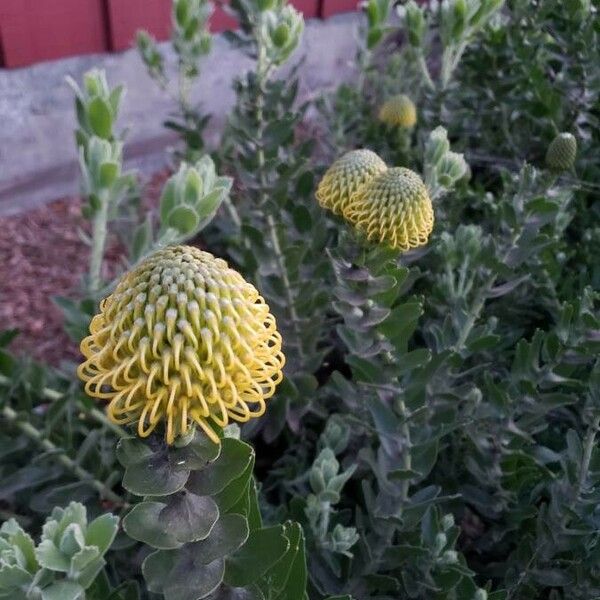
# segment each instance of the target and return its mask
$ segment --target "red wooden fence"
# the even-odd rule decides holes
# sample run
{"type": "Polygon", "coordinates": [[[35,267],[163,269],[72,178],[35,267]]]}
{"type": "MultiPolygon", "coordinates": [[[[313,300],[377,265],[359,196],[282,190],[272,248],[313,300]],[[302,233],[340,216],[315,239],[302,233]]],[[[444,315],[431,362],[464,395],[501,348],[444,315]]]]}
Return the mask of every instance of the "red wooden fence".
{"type": "MultiPolygon", "coordinates": [[[[172,0],[0,0],[0,66],[11,68],[25,66],[41,61],[82,54],[124,50],[132,46],[137,29],[147,29],[159,40],[168,39],[170,32],[170,9],[172,0]]],[[[291,0],[292,4],[307,17],[327,17],[337,13],[356,10],[358,0],[291,0]]],[[[235,20],[219,6],[211,19],[211,28],[216,32],[235,27],[235,20]]]]}

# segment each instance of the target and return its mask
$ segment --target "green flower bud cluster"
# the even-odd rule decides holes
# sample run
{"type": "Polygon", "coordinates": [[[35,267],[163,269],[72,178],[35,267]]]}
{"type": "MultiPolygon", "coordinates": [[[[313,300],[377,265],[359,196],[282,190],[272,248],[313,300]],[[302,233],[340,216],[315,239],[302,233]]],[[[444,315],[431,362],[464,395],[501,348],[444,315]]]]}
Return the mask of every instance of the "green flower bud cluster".
{"type": "Polygon", "coordinates": [[[165,82],[165,76],[164,59],[157,47],[156,42],[152,36],[148,32],[141,30],[136,34],[136,44],[141,57],[151,77],[161,82],[165,82]]]}
{"type": "Polygon", "coordinates": [[[135,181],[131,174],[122,174],[122,142],[114,141],[112,142],[93,136],[89,140],[86,150],[81,146],[79,159],[82,181],[82,191],[88,201],[82,210],[85,217],[90,218],[101,209],[103,204],[112,202],[113,207],[119,198],[135,185],[135,181]]]}
{"type": "Polygon", "coordinates": [[[387,30],[386,25],[392,4],[391,0],[368,0],[362,5],[367,18],[367,47],[370,51],[377,46],[383,38],[387,30]]]}
{"type": "Polygon", "coordinates": [[[433,560],[442,567],[456,564],[460,562],[459,553],[453,549],[459,534],[459,528],[455,526],[454,518],[450,513],[439,518],[435,518],[431,520],[432,531],[429,532],[428,539],[428,544],[433,560]]]}
{"type": "Polygon", "coordinates": [[[160,201],[160,217],[161,221],[159,234],[163,243],[171,243],[185,239],[193,235],[199,231],[211,220],[222,201],[228,197],[232,182],[231,178],[217,176],[214,163],[209,156],[205,156],[194,165],[182,163],[177,173],[172,176],[165,184],[160,201]]]}
{"type": "Polygon", "coordinates": [[[425,146],[424,163],[425,181],[429,189],[432,199],[453,188],[455,184],[469,173],[469,167],[462,154],[450,151],[450,146],[445,128],[439,126],[430,133],[425,146]]]}
{"type": "Polygon", "coordinates": [[[292,6],[288,5],[264,12],[262,22],[263,26],[261,32],[268,60],[274,65],[279,66],[286,62],[289,57],[297,47],[300,41],[304,27],[304,21],[302,15],[292,6]]]}
{"type": "Polygon", "coordinates": [[[43,527],[40,543],[36,546],[33,540],[13,518],[5,522],[0,529],[0,600],[79,600],[84,597],[86,588],[90,587],[105,564],[103,557],[114,540],[118,527],[118,518],[110,514],[103,515],[88,524],[86,509],[81,503],[72,502],[65,508],[55,508],[43,527]]]}
{"type": "Polygon", "coordinates": [[[413,0],[410,0],[404,7],[400,7],[397,9],[403,8],[402,13],[405,28],[410,45],[414,48],[418,48],[422,46],[425,38],[425,34],[427,30],[427,22],[424,9],[413,0]]]}
{"type": "Polygon", "coordinates": [[[557,172],[561,172],[569,170],[573,168],[575,162],[577,151],[577,142],[575,137],[571,133],[563,132],[556,136],[552,141],[548,148],[546,156],[546,166],[551,170],[557,172]]]}
{"type": "Polygon", "coordinates": [[[503,5],[504,0],[442,0],[440,7],[440,31],[442,42],[445,47],[459,44],[471,35],[485,26],[489,20],[503,5]]]}
{"type": "Polygon", "coordinates": [[[459,180],[468,175],[469,168],[464,158],[463,154],[448,151],[441,161],[438,166],[438,182],[444,187],[449,189],[459,180]]]}
{"type": "Polygon", "coordinates": [[[445,232],[441,234],[439,249],[440,254],[451,269],[455,269],[464,268],[466,261],[476,261],[482,249],[483,243],[483,234],[481,228],[475,225],[460,225],[452,234],[445,232]]]}
{"type": "Polygon", "coordinates": [[[261,12],[275,10],[276,6],[281,5],[281,0],[256,0],[256,4],[259,11],[261,12]]]}
{"type": "Polygon", "coordinates": [[[208,22],[213,10],[212,4],[206,0],[175,0],[173,4],[172,16],[173,30],[172,39],[174,48],[178,56],[181,69],[187,77],[193,77],[198,75],[198,63],[200,58],[210,52],[212,45],[212,37],[208,28],[208,22]]]}
{"type": "Polygon", "coordinates": [[[329,417],[325,429],[320,437],[320,443],[322,447],[331,449],[335,455],[339,455],[346,449],[350,438],[351,431],[349,426],[340,415],[333,414],[329,417]]]}
{"type": "Polygon", "coordinates": [[[114,126],[117,120],[124,89],[121,85],[111,90],[108,84],[105,71],[94,69],[84,74],[82,88],[71,78],[67,76],[67,82],[75,93],[75,102],[78,127],[75,133],[76,141],[79,147],[87,148],[90,138],[95,136],[104,140],[111,141],[115,139],[114,126]]]}
{"type": "MultiPolygon", "coordinates": [[[[348,528],[339,523],[330,531],[330,517],[334,510],[332,506],[340,501],[342,488],[354,472],[356,468],[355,464],[345,471],[340,472],[340,465],[332,449],[326,446],[320,453],[314,462],[308,474],[309,485],[314,493],[308,495],[306,503],[305,512],[311,529],[322,547],[336,553],[340,553],[351,556],[349,550],[356,542],[358,538],[355,528],[348,528]]],[[[338,422],[328,426],[329,431],[322,436],[321,441],[325,437],[335,437],[338,444],[343,441],[346,436],[338,422]]]]}
{"type": "Polygon", "coordinates": [[[319,501],[335,504],[339,502],[342,488],[355,471],[355,465],[340,473],[340,465],[332,449],[326,447],[320,453],[309,472],[309,482],[314,493],[319,501]]]}
{"type": "Polygon", "coordinates": [[[353,556],[349,549],[360,539],[360,537],[357,532],[356,528],[343,526],[342,524],[336,524],[324,545],[324,547],[328,549],[332,552],[342,554],[351,558],[353,556]]]}

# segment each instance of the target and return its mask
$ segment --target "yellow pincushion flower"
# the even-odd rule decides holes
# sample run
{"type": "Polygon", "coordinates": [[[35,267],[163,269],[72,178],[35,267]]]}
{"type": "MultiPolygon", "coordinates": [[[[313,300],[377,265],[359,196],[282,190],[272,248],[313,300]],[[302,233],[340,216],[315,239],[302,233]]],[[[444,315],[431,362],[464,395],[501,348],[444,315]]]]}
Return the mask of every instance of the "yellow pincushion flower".
{"type": "Polygon", "coordinates": [[[408,129],[413,127],[416,123],[417,117],[415,105],[409,97],[405,95],[397,95],[387,100],[381,107],[379,113],[379,120],[390,126],[397,126],[408,129]]]}
{"type": "Polygon", "coordinates": [[[90,323],[90,335],[81,342],[81,351],[86,359],[79,367],[78,374],[90,396],[108,400],[107,414],[116,424],[137,423],[138,436],[147,437],[160,423],[164,424],[166,441],[170,444],[197,423],[216,444],[220,439],[210,425],[226,426],[230,420],[245,422],[264,413],[266,399],[272,396],[281,378],[285,359],[281,349],[282,339],[276,328],[275,318],[254,286],[248,283],[224,261],[190,246],[175,246],[158,251],[121,279],[112,295],[102,301],[99,312],[90,323]]]}
{"type": "Polygon", "coordinates": [[[393,248],[405,251],[426,243],[433,227],[434,219],[432,203],[425,185],[419,175],[406,168],[399,167],[389,169],[358,190],[352,197],[344,212],[344,217],[371,241],[386,244],[393,248]]]}
{"type": "Polygon", "coordinates": [[[364,149],[349,151],[331,165],[320,182],[316,192],[316,197],[320,205],[336,214],[342,214],[345,207],[353,194],[364,184],[388,168],[380,157],[372,151],[364,149]]]}

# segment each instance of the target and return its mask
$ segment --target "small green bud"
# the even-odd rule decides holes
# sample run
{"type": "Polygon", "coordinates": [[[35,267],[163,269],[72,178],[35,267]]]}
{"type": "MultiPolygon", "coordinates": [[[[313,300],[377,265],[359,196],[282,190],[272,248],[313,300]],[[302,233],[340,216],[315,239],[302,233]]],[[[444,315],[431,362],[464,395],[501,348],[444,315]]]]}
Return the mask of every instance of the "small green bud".
{"type": "Polygon", "coordinates": [[[265,41],[269,58],[276,64],[280,65],[284,63],[299,44],[304,25],[302,15],[291,6],[287,5],[279,10],[267,12],[264,16],[264,27],[261,32],[261,36],[264,36],[265,41]]]}
{"type": "Polygon", "coordinates": [[[423,10],[412,0],[405,5],[405,19],[409,42],[414,48],[421,46],[423,39],[426,26],[425,18],[423,10]]]}
{"type": "Polygon", "coordinates": [[[320,470],[313,467],[309,473],[309,481],[312,489],[315,494],[321,494],[326,488],[326,483],[323,474],[320,470]]]}
{"type": "Polygon", "coordinates": [[[94,69],[84,74],[84,78],[83,78],[85,90],[90,97],[105,95],[106,89],[106,85],[105,72],[94,69]]]}
{"type": "Polygon", "coordinates": [[[487,591],[481,588],[479,588],[475,593],[474,597],[473,595],[473,600],[486,600],[488,599],[488,595],[487,591]]]}
{"type": "Polygon", "coordinates": [[[467,165],[462,154],[460,154],[453,152],[447,152],[440,164],[439,168],[441,173],[449,176],[452,182],[454,182],[462,178],[465,174],[467,170],[467,165]]]}
{"type": "Polygon", "coordinates": [[[458,554],[456,551],[452,550],[448,550],[446,551],[445,551],[441,558],[441,562],[448,565],[452,564],[456,564],[458,561],[458,554]]]}
{"type": "Polygon", "coordinates": [[[454,16],[457,21],[464,21],[467,13],[467,7],[466,0],[456,0],[454,6],[454,16]]]}
{"type": "Polygon", "coordinates": [[[198,46],[200,53],[204,55],[208,54],[210,52],[212,45],[212,36],[207,32],[203,32],[201,35],[198,46]]]}
{"type": "Polygon", "coordinates": [[[551,170],[558,172],[569,170],[574,166],[577,152],[577,142],[575,137],[569,133],[564,132],[556,136],[548,148],[546,156],[546,166],[551,170]]]}
{"type": "Polygon", "coordinates": [[[290,33],[290,29],[286,23],[280,23],[274,30],[271,35],[272,40],[275,46],[279,48],[283,47],[288,41],[290,33]]]}
{"type": "Polygon", "coordinates": [[[328,545],[331,550],[338,553],[347,554],[350,548],[360,539],[356,529],[353,527],[345,527],[340,524],[337,524],[332,531],[328,545]]]}
{"type": "Polygon", "coordinates": [[[374,27],[379,21],[379,15],[377,1],[375,0],[369,0],[366,6],[365,11],[367,16],[369,27],[374,27]]]}
{"type": "Polygon", "coordinates": [[[176,1],[173,7],[175,20],[181,27],[185,27],[188,21],[189,15],[188,4],[188,0],[176,0],[176,1]]]}
{"type": "Polygon", "coordinates": [[[434,551],[436,555],[441,553],[445,547],[447,543],[447,536],[443,533],[438,533],[435,538],[434,547],[434,551]]]}
{"type": "Polygon", "coordinates": [[[383,32],[379,27],[370,29],[367,35],[367,45],[369,49],[373,49],[380,42],[383,37],[383,32]]]}
{"type": "Polygon", "coordinates": [[[445,128],[441,126],[439,126],[431,132],[425,146],[425,162],[433,166],[437,165],[448,152],[449,152],[450,146],[447,136],[447,132],[445,128]]]}
{"type": "Polygon", "coordinates": [[[176,230],[180,236],[189,237],[197,232],[208,223],[229,191],[231,181],[227,178],[216,178],[214,164],[209,157],[204,157],[192,166],[182,162],[178,171],[166,182],[161,196],[160,205],[161,235],[165,235],[170,228],[176,230]]]}
{"type": "Polygon", "coordinates": [[[326,427],[321,436],[321,443],[326,447],[330,448],[335,454],[339,454],[346,449],[350,436],[350,427],[337,415],[332,415],[327,422],[326,427]]]}
{"type": "Polygon", "coordinates": [[[451,514],[445,514],[441,520],[441,526],[444,532],[446,532],[453,527],[455,523],[454,516],[451,514]]]}
{"type": "Polygon", "coordinates": [[[441,185],[446,188],[450,188],[452,185],[453,181],[451,177],[448,175],[443,173],[439,175],[438,180],[441,185]]]}
{"type": "Polygon", "coordinates": [[[275,6],[276,2],[276,0],[257,0],[257,5],[260,11],[265,12],[263,11],[273,10],[275,6]]]}
{"type": "Polygon", "coordinates": [[[469,402],[473,403],[474,404],[480,404],[482,400],[483,395],[480,389],[476,387],[475,387],[469,391],[465,399],[469,402]]]}
{"type": "Polygon", "coordinates": [[[337,460],[333,459],[334,460],[327,460],[322,463],[322,472],[325,479],[327,481],[333,480],[336,476],[339,471],[339,464],[337,460]]]}

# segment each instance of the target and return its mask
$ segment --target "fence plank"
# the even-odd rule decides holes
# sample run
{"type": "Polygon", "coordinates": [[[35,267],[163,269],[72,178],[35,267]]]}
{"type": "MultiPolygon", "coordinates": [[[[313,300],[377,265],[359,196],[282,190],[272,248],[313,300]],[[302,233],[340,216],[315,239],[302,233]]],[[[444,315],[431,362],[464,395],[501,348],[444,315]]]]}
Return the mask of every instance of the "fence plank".
{"type": "Polygon", "coordinates": [[[50,60],[66,56],[107,51],[107,28],[102,0],[0,0],[0,31],[5,67],[19,67],[43,60],[50,60]]]}
{"type": "Polygon", "coordinates": [[[322,0],[321,11],[321,17],[324,18],[340,13],[358,11],[358,0],[322,0]]]}
{"type": "Polygon", "coordinates": [[[117,51],[129,48],[134,44],[136,34],[138,30],[143,29],[149,32],[158,40],[168,39],[171,31],[171,0],[107,0],[107,8],[110,26],[111,49],[117,51]]]}
{"type": "MultiPolygon", "coordinates": [[[[168,39],[171,31],[171,20],[170,15],[172,0],[0,0],[0,65],[8,67],[20,67],[44,60],[109,50],[118,51],[125,50],[134,44],[136,32],[140,29],[148,30],[158,41],[168,39]]],[[[357,0],[291,0],[292,4],[308,18],[324,16],[356,9],[357,0]]],[[[237,27],[236,21],[223,7],[225,0],[221,0],[216,7],[210,23],[212,32],[219,32],[237,27]]]]}

